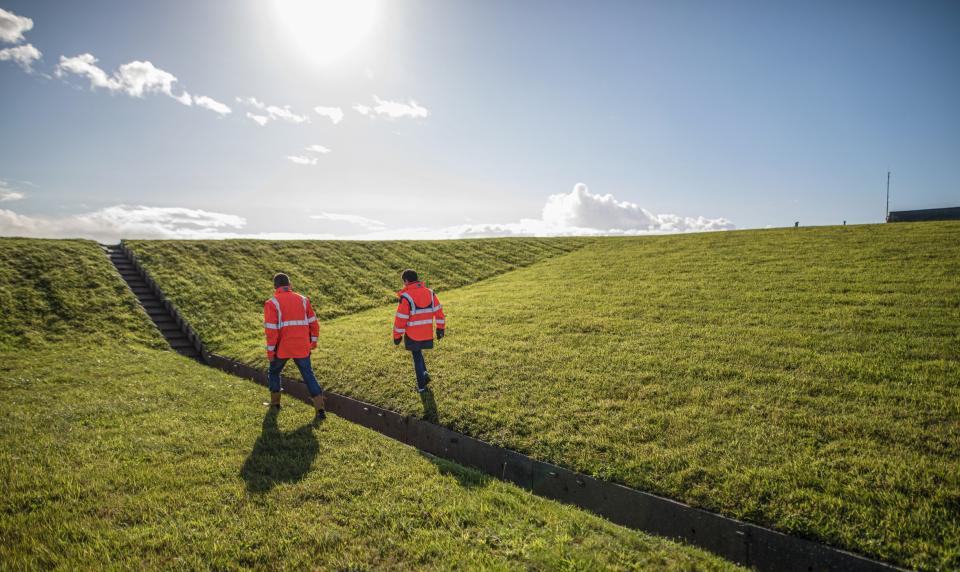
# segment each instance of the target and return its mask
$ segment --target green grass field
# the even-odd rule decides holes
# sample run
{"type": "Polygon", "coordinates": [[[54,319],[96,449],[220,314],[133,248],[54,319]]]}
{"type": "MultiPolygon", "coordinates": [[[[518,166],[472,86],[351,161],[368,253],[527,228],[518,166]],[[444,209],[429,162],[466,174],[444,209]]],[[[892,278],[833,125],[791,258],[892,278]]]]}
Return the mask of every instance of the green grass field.
{"type": "MultiPolygon", "coordinates": [[[[592,240],[565,254],[458,289],[438,288],[448,315],[449,335],[428,358],[440,422],[450,427],[591,474],[904,565],[927,569],[957,569],[960,559],[960,223],[925,223],[592,240]]],[[[206,257],[192,257],[197,273],[232,277],[250,291],[241,299],[238,288],[178,288],[164,262],[175,258],[177,243],[135,243],[135,251],[151,251],[147,266],[213,350],[262,365],[260,306],[270,291],[269,274],[290,261],[273,257],[271,243],[217,243],[206,257]],[[231,327],[232,313],[249,313],[247,330],[231,327]]],[[[422,415],[406,353],[389,343],[393,304],[371,296],[383,305],[324,322],[315,361],[321,381],[329,388],[406,413],[422,415]]],[[[319,297],[308,285],[347,279],[357,266],[347,261],[343,273],[291,277],[307,296],[319,297]]],[[[384,254],[382,276],[365,280],[390,285],[399,270],[409,265],[406,246],[393,259],[384,254]]],[[[464,277],[447,284],[466,284],[485,275],[455,270],[464,277]]],[[[437,243],[416,243],[424,251],[437,243]]],[[[299,255],[310,258],[309,243],[299,255]]]]}
{"type": "Polygon", "coordinates": [[[731,569],[729,564],[704,552],[619,527],[576,509],[543,499],[458,466],[418,454],[415,450],[333,416],[314,427],[311,408],[292,401],[277,415],[267,413],[264,389],[160,349],[162,342],[95,244],[83,242],[4,240],[0,240],[0,290],[4,298],[3,346],[0,350],[0,390],[6,409],[0,420],[0,569],[338,569],[349,570],[380,569],[731,569]],[[8,320],[6,309],[19,308],[21,321],[8,320]]]}

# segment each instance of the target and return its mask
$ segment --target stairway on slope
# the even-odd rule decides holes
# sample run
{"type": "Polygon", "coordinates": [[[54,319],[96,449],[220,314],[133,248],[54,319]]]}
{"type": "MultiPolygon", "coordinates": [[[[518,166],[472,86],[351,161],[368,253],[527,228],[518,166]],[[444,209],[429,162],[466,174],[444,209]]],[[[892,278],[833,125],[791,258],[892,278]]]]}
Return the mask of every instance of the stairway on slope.
{"type": "Polygon", "coordinates": [[[193,359],[201,360],[202,356],[193,345],[174,317],[163,304],[163,300],[152,290],[136,267],[119,244],[103,247],[110,260],[144,309],[171,347],[180,354],[193,359]]]}

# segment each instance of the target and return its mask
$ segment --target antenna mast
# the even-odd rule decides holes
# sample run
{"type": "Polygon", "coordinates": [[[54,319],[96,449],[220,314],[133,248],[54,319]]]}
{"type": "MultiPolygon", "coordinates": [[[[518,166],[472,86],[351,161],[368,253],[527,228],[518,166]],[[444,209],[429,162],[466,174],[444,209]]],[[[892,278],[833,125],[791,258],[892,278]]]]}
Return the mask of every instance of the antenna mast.
{"type": "Polygon", "coordinates": [[[890,183],[890,177],[891,173],[888,170],[887,176],[886,199],[886,218],[885,220],[889,221],[889,205],[890,183]]]}

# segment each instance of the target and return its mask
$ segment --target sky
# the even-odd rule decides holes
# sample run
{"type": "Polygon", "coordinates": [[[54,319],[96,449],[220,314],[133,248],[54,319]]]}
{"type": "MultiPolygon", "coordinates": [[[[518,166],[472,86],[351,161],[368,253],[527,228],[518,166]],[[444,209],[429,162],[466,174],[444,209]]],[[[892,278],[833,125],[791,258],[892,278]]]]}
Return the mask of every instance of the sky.
{"type": "Polygon", "coordinates": [[[891,210],[960,205],[960,2],[950,1],[713,2],[437,0],[204,0],[51,2],[0,0],[0,235],[96,238],[107,243],[122,238],[440,238],[519,235],[640,234],[883,221],[887,175],[892,170],[891,210]]]}

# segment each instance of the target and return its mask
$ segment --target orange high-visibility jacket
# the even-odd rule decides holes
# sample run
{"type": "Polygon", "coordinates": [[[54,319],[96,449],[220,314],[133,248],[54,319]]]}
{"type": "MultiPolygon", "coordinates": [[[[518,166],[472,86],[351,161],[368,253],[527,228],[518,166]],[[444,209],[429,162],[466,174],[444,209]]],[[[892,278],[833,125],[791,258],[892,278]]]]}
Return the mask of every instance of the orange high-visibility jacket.
{"type": "Polygon", "coordinates": [[[316,348],[319,331],[319,324],[309,299],[292,291],[288,285],[275,289],[275,295],[264,303],[264,330],[266,338],[267,357],[271,360],[277,357],[282,359],[308,357],[311,349],[316,348]]]}
{"type": "Polygon", "coordinates": [[[405,334],[410,340],[421,341],[433,340],[435,322],[438,330],[445,330],[445,316],[440,302],[433,291],[425,286],[422,282],[415,282],[408,285],[397,294],[400,299],[394,321],[394,339],[399,339],[405,334]]]}

